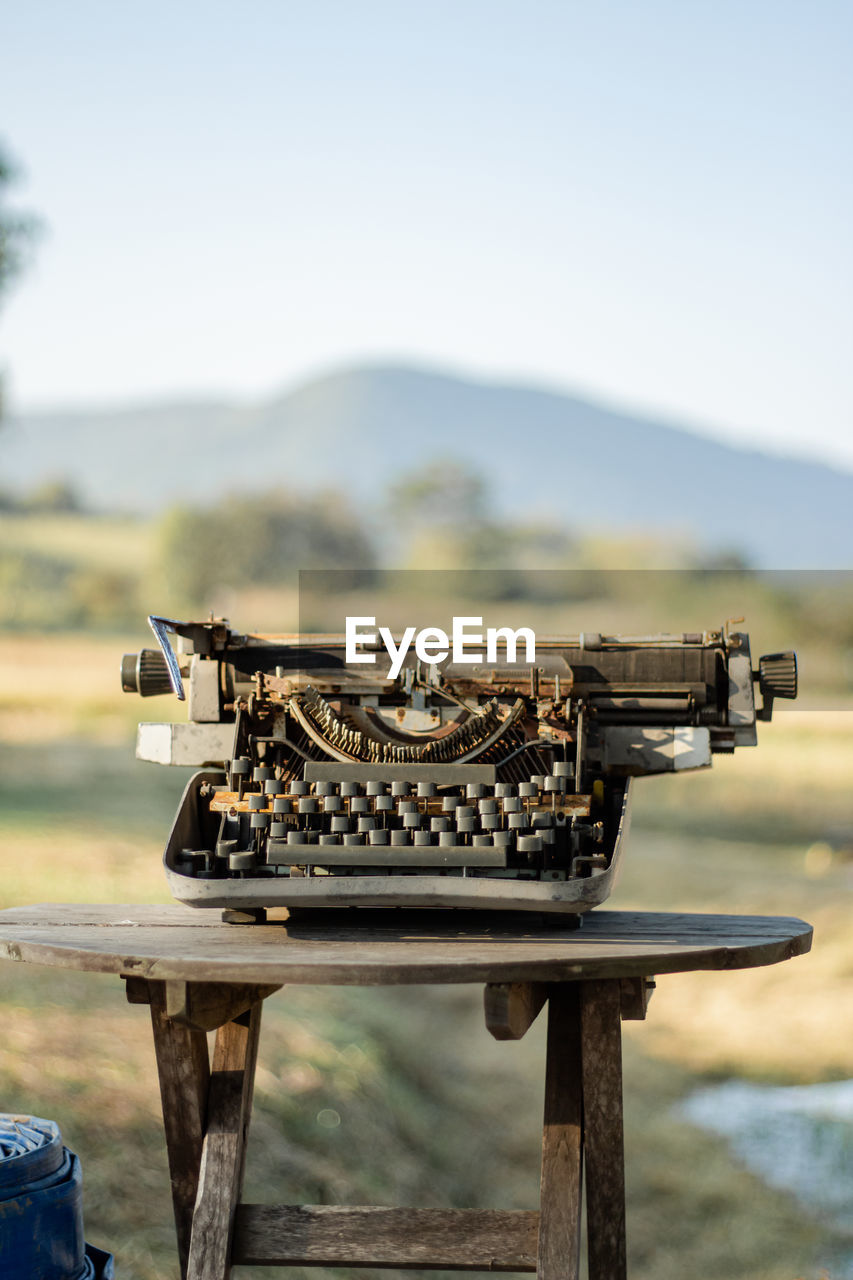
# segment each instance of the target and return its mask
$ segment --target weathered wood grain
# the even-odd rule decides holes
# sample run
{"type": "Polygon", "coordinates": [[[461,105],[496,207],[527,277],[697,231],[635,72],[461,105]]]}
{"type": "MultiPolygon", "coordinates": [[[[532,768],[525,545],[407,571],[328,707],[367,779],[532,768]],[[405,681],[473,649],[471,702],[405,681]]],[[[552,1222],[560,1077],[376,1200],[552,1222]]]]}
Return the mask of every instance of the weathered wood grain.
{"type": "Polygon", "coordinates": [[[183,980],[167,980],[165,984],[166,992],[166,1013],[168,1017],[189,1027],[205,1031],[214,1030],[239,1016],[254,1005],[280,989],[280,985],[234,984],[191,982],[183,980]]]}
{"type": "Polygon", "coordinates": [[[125,982],[127,1003],[138,1005],[150,1005],[150,983],[144,978],[121,975],[125,982]]]}
{"type": "Polygon", "coordinates": [[[236,1210],[233,1250],[233,1263],[267,1265],[359,1266],[454,1270],[533,1271],[536,1267],[538,1213],[532,1211],[469,1210],[319,1206],[281,1206],[242,1204],[236,1210]]]}
{"type": "Polygon", "coordinates": [[[655,983],[653,978],[646,976],[621,978],[620,984],[621,1000],[621,1017],[623,1021],[630,1020],[645,1020],[649,1002],[655,988],[655,983]]]}
{"type": "Polygon", "coordinates": [[[151,982],[148,987],[156,1059],[158,1071],[182,1277],[186,1275],[193,1209],[196,1197],[207,1101],[209,1061],[206,1034],[175,1023],[166,1013],[165,983],[151,982]]]}
{"type": "Polygon", "coordinates": [[[587,1233],[589,1280],[624,1280],[626,1273],[625,1202],[621,1050],[621,986],[616,982],[594,981],[579,984],[581,1021],[581,1047],[584,1118],[584,1162],[587,1181],[587,1233]]]}
{"type": "Polygon", "coordinates": [[[486,1026],[491,1035],[498,1040],[516,1040],[522,1038],[537,1017],[547,998],[547,987],[540,983],[488,983],[484,989],[484,1011],[486,1026]]]}
{"type": "Polygon", "coordinates": [[[539,1280],[577,1280],[579,1274],[583,1131],[583,1100],[582,1095],[580,1017],[578,984],[551,987],[549,996],[545,1094],[540,1193],[540,1220],[537,1274],[539,1280]]]}
{"type": "Polygon", "coordinates": [[[208,1094],[207,1119],[203,1142],[187,1269],[187,1280],[229,1280],[231,1272],[231,1249],[235,1207],[240,1197],[252,1099],[262,1005],[258,1003],[237,1020],[227,1023],[217,1031],[208,1094]]]}
{"type": "Polygon", "coordinates": [[[466,912],[463,925],[454,912],[389,913],[388,927],[279,923],[241,927],[225,924],[207,912],[179,906],[70,906],[46,905],[0,911],[0,955],[15,960],[156,979],[261,983],[376,984],[546,981],[637,976],[689,970],[742,968],[775,963],[809,950],[812,928],[801,920],[780,917],[591,911],[578,932],[505,923],[493,916],[476,924],[466,912]]]}

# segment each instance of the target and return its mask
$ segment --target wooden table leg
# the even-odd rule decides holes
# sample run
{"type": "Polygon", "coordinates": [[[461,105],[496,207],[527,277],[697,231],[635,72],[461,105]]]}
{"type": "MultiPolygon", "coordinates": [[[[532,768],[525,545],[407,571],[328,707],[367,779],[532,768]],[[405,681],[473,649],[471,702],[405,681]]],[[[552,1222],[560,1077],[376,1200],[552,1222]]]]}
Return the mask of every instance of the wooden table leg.
{"type": "Polygon", "coordinates": [[[150,1004],[156,1060],[158,1070],[182,1278],[186,1276],[193,1210],[196,1198],[208,1093],[209,1063],[206,1033],[177,1023],[167,1016],[165,982],[148,982],[148,1000],[150,1004]]]}
{"type": "Polygon", "coordinates": [[[580,982],[580,1010],[584,1119],[584,1158],[587,1180],[587,1228],[589,1280],[623,1280],[626,1275],[625,1198],[621,1038],[621,990],[619,980],[580,982]]]}
{"type": "Polygon", "coordinates": [[[550,988],[548,1007],[548,1023],[537,1274],[540,1280],[578,1280],[579,1270],[583,1127],[581,1076],[580,998],[577,984],[561,984],[550,988]]]}
{"type": "Polygon", "coordinates": [[[186,1280],[229,1280],[231,1272],[231,1253],[235,1208],[240,1197],[252,1099],[262,1005],[260,1001],[238,1018],[221,1026],[217,1031],[208,1094],[207,1119],[203,1142],[186,1280]]]}

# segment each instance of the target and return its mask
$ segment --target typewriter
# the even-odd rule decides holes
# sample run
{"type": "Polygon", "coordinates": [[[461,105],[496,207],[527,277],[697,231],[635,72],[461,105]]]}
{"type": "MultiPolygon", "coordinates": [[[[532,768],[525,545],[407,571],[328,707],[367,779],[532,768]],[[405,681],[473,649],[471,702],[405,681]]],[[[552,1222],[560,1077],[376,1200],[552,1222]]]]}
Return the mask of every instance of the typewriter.
{"type": "Polygon", "coordinates": [[[797,697],[797,667],[794,653],[766,654],[753,669],[748,636],[729,623],[719,631],[653,636],[592,635],[536,639],[536,665],[520,665],[499,649],[490,662],[428,665],[409,653],[395,677],[379,652],[370,667],[347,665],[343,635],[239,635],[222,619],[191,623],[151,617],[159,647],[123,657],[122,687],[143,697],[171,693],[188,700],[188,722],[139,724],[136,755],[143,760],[197,768],[184,793],[163,856],[172,895],[196,907],[221,908],[229,920],[263,919],[267,907],[416,907],[505,909],[577,915],[601,903],[611,891],[626,841],[632,783],[638,776],[704,768],[717,754],[756,744],[756,721],[770,719],[774,699],[797,697]]]}

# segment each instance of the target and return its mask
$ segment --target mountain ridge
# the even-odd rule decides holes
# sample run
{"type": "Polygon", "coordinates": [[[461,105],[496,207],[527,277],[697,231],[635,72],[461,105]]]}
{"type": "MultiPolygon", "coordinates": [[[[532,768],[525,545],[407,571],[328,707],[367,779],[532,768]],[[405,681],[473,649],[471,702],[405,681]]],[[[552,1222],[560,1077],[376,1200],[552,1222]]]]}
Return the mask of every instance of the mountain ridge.
{"type": "Polygon", "coordinates": [[[17,416],[0,430],[0,486],[31,487],[53,475],[67,478],[92,506],[154,512],[174,502],[209,504],[228,491],[270,488],[339,489],[361,510],[375,506],[395,477],[431,462],[453,459],[480,471],[490,486],[497,516],[619,534],[642,528],[680,537],[688,529],[699,545],[742,549],[756,563],[770,567],[848,567],[853,549],[853,475],[829,465],[728,443],[670,421],[660,421],[551,388],[480,381],[458,374],[398,363],[352,366],[328,372],[265,399],[248,402],[202,399],[92,411],[80,409],[17,416]]]}

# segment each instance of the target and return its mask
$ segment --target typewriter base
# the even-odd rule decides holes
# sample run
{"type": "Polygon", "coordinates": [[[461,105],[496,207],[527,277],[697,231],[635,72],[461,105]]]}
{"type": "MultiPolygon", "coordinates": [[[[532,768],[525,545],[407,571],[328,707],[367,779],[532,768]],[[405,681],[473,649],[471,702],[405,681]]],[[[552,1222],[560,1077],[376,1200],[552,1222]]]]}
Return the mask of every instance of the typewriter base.
{"type": "Polygon", "coordinates": [[[630,825],[630,778],[625,782],[618,828],[609,855],[609,865],[586,876],[535,880],[506,874],[419,874],[410,872],[372,875],[368,873],[262,877],[258,876],[202,878],[185,874],[176,867],[182,848],[210,847],[212,834],[201,829],[199,795],[202,785],[221,782],[222,772],[201,771],[188,781],[162,860],[169,889],[178,902],[194,907],[250,912],[259,908],[460,908],[479,911],[518,912],[560,915],[583,913],[605,902],[614,887],[630,825]]]}
{"type": "Polygon", "coordinates": [[[166,864],[165,871],[170,891],[179,902],[195,907],[242,909],[265,907],[312,908],[370,907],[439,908],[580,914],[602,903],[612,890],[616,867],[612,864],[607,870],[583,880],[535,881],[490,877],[400,876],[331,876],[296,878],[199,880],[176,872],[166,864]]]}

